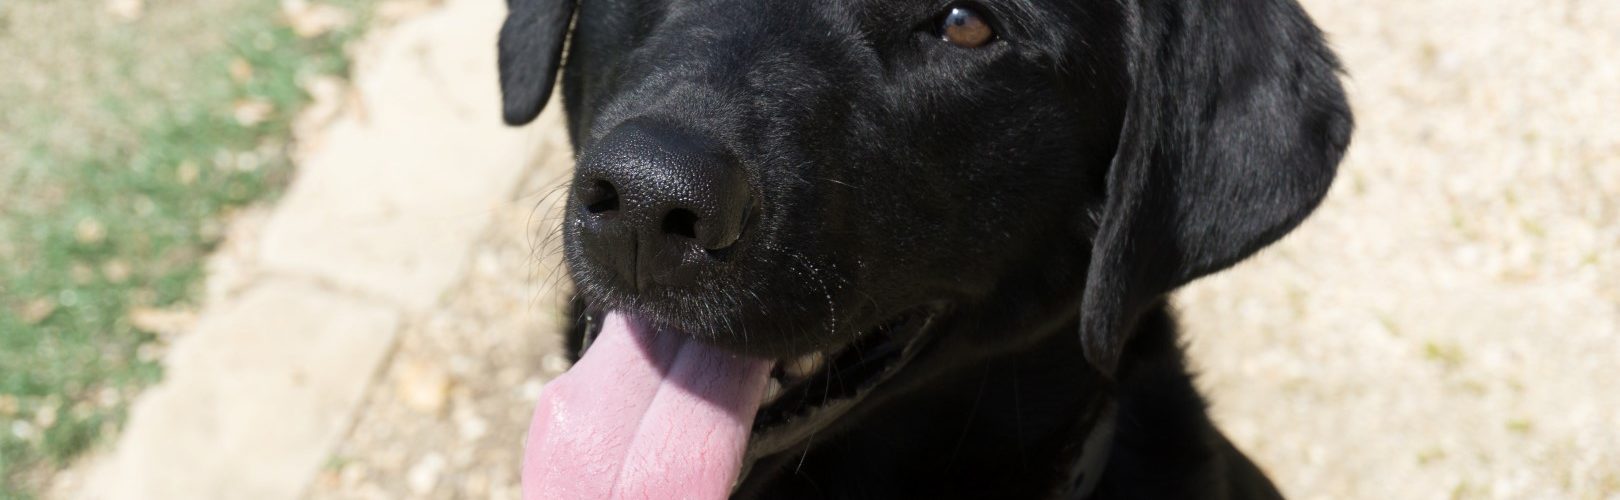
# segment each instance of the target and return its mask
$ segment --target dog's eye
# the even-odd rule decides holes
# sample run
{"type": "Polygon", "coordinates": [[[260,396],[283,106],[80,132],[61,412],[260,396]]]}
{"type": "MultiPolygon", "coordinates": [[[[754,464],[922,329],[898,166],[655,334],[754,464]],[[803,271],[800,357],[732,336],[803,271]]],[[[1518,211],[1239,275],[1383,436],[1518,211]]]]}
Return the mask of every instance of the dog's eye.
{"type": "Polygon", "coordinates": [[[993,40],[995,35],[994,31],[984,17],[971,8],[963,6],[953,7],[942,17],[939,32],[943,40],[962,48],[973,48],[982,46],[993,40]]]}

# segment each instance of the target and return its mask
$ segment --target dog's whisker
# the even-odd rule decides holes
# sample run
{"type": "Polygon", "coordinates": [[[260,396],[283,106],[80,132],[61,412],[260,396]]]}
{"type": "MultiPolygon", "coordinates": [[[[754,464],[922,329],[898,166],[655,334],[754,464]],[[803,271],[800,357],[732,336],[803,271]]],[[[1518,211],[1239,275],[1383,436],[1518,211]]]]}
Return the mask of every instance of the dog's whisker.
{"type": "Polygon", "coordinates": [[[856,190],[860,190],[860,187],[851,184],[846,182],[830,178],[822,177],[814,177],[815,179],[842,186],[847,188],[856,190]]]}

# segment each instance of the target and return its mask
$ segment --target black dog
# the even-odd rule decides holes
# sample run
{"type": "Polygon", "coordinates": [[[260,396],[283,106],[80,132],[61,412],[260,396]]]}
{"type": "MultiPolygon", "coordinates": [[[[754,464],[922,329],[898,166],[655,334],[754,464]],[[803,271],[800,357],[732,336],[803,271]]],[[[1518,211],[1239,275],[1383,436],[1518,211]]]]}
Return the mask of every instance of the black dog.
{"type": "Polygon", "coordinates": [[[568,48],[561,77],[571,136],[580,156],[562,235],[582,319],[574,333],[575,348],[587,347],[608,320],[773,364],[737,365],[730,373],[769,373],[772,397],[751,403],[692,389],[716,406],[758,404],[729,488],[734,498],[1278,498],[1266,477],[1212,426],[1185,367],[1165,295],[1179,285],[1232,265],[1296,227],[1326,194],[1353,127],[1333,55],[1295,0],[980,0],[514,0],[499,42],[506,121],[525,124],[540,112],[568,48]]]}

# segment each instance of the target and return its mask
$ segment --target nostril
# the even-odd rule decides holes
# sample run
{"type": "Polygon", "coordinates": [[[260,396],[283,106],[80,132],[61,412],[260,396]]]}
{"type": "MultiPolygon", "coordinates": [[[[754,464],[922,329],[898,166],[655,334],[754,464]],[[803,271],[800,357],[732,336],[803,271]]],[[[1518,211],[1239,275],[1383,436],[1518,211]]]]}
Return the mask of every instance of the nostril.
{"type": "Polygon", "coordinates": [[[590,183],[582,192],[582,201],[588,213],[597,214],[618,210],[620,204],[618,192],[612,184],[604,180],[597,180],[590,183]]]}
{"type": "Polygon", "coordinates": [[[666,214],[662,223],[662,231],[666,234],[672,234],[690,238],[696,238],[696,225],[699,217],[693,212],[689,210],[676,208],[666,214]]]}

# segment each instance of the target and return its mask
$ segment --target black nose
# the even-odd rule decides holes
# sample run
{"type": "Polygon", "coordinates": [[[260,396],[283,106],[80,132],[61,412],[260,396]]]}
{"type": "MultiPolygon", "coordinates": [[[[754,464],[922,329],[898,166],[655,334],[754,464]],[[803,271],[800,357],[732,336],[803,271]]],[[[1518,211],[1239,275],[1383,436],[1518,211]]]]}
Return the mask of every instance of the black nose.
{"type": "Polygon", "coordinates": [[[714,141],[675,128],[632,122],[616,128],[587,151],[577,166],[573,195],[582,249],[595,261],[611,268],[621,280],[640,289],[651,283],[678,286],[692,286],[696,269],[725,259],[742,237],[755,203],[742,167],[714,141]]]}

